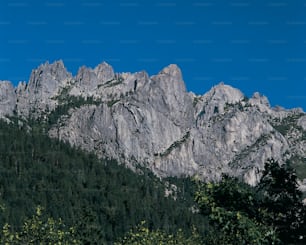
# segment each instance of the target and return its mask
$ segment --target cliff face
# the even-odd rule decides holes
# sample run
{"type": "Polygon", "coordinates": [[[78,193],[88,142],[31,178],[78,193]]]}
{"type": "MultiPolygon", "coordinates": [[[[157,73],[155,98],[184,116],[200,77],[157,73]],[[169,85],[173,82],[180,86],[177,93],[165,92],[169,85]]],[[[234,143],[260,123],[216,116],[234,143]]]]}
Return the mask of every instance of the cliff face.
{"type": "Polygon", "coordinates": [[[238,90],[222,83],[214,87],[201,97],[187,92],[180,69],[175,65],[170,65],[151,78],[146,72],[130,73],[115,73],[110,65],[103,63],[93,69],[82,67],[74,78],[66,69],[61,61],[52,64],[47,63],[34,70],[28,83],[20,83],[15,90],[9,82],[0,82],[0,116],[11,116],[15,112],[19,117],[42,119],[50,122],[49,135],[89,151],[93,151],[100,156],[114,158],[119,160],[132,168],[138,164],[147,167],[161,177],[172,176],[196,175],[205,179],[217,179],[222,172],[244,177],[247,182],[254,184],[258,178],[258,174],[267,158],[274,158],[282,162],[290,158],[301,159],[306,158],[306,116],[301,109],[286,110],[281,108],[271,108],[267,98],[256,93],[249,100],[238,90]],[[51,122],[49,118],[57,119],[51,122]]]}
{"type": "Polygon", "coordinates": [[[46,63],[42,65],[35,70],[32,71],[28,84],[21,82],[18,86],[16,90],[17,98],[17,111],[18,115],[25,117],[34,117],[36,118],[55,109],[58,104],[55,98],[60,92],[61,90],[65,88],[72,79],[72,75],[66,70],[62,61],[59,61],[52,64],[46,63]]]}
{"type": "Polygon", "coordinates": [[[0,118],[6,116],[12,116],[14,113],[16,105],[17,100],[13,85],[8,81],[1,81],[0,84],[0,118]]]}

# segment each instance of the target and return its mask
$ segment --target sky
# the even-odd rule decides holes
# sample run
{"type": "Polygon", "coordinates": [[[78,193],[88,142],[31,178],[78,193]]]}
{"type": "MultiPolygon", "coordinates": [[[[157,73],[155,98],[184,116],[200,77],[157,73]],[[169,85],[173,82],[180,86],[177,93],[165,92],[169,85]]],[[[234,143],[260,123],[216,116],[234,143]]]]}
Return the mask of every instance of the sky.
{"type": "Polygon", "coordinates": [[[306,111],[306,0],[135,0],[118,1],[111,0],[0,0],[0,80],[11,80],[15,85],[20,81],[28,81],[31,71],[47,61],[52,62],[61,59],[69,71],[75,75],[82,64],[92,68],[104,61],[112,65],[116,72],[134,72],[145,70],[151,75],[157,74],[163,67],[175,63],[181,68],[187,89],[198,94],[203,94],[213,86],[222,81],[239,89],[250,98],[257,91],[268,97],[272,106],[280,105],[286,108],[301,107],[306,111]]]}

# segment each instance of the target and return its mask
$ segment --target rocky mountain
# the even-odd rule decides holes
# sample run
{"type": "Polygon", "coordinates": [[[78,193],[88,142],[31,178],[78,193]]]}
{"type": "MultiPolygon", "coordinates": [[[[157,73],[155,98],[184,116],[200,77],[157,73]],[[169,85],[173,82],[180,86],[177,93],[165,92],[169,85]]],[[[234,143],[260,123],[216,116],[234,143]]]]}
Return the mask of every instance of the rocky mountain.
{"type": "Polygon", "coordinates": [[[66,69],[62,61],[58,61],[52,64],[45,63],[32,72],[28,83],[22,82],[15,88],[7,81],[0,82],[0,117],[10,118],[15,115],[23,120],[33,119],[48,125],[47,129],[50,136],[82,148],[87,151],[93,151],[99,156],[114,158],[132,168],[138,165],[145,166],[161,177],[194,175],[204,179],[217,179],[223,172],[242,177],[250,184],[255,184],[266,159],[273,157],[281,162],[290,160],[298,167],[302,169],[306,168],[306,114],[300,109],[287,110],[280,107],[272,108],[267,98],[256,92],[252,98],[246,98],[241,91],[230,86],[220,83],[203,95],[196,95],[191,92],[187,92],[180,69],[175,65],[170,65],[151,78],[145,71],[134,73],[115,73],[110,65],[103,63],[94,68],[81,67],[74,78],[66,69]]]}

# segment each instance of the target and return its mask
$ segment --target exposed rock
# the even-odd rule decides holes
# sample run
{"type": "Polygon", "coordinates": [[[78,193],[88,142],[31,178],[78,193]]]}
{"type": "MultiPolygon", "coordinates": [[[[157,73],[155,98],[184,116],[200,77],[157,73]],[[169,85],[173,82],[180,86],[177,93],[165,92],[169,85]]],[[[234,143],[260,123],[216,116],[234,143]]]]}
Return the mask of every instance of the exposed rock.
{"type": "Polygon", "coordinates": [[[111,66],[104,62],[100,64],[95,68],[94,69],[88,68],[84,66],[80,68],[77,75],[76,74],[75,82],[71,88],[70,95],[76,96],[89,97],[99,97],[97,94],[100,87],[102,87],[107,83],[116,80],[114,72],[111,66]]]}
{"type": "Polygon", "coordinates": [[[302,116],[298,121],[297,125],[302,127],[305,132],[306,130],[306,115],[304,116],[302,116]]]}
{"type": "Polygon", "coordinates": [[[84,94],[89,93],[87,94],[93,93],[94,90],[97,89],[98,83],[97,79],[98,81],[97,75],[93,69],[87,68],[84,66],[80,68],[76,77],[76,80],[75,87],[79,86],[81,89],[81,93],[84,94]]]}
{"type": "Polygon", "coordinates": [[[59,105],[66,104],[70,109],[60,116],[57,123],[51,126],[49,135],[89,151],[94,151],[98,156],[114,158],[134,169],[137,164],[147,167],[160,177],[196,175],[203,179],[218,179],[223,172],[242,177],[250,184],[256,184],[266,160],[272,157],[282,162],[295,156],[306,157],[305,140],[306,117],[304,112],[299,109],[287,110],[280,107],[271,108],[267,98],[256,92],[249,100],[237,89],[222,83],[215,86],[205,94],[200,96],[187,92],[180,69],[175,65],[169,65],[157,74],[151,77],[145,72],[115,74],[110,65],[103,63],[94,68],[81,67],[74,78],[66,71],[62,62],[47,63],[32,72],[29,83],[20,83],[15,91],[7,82],[0,86],[0,115],[11,115],[17,103],[17,112],[24,117],[47,117],[59,105]],[[77,100],[79,104],[68,104],[75,96],[84,100],[77,100]]]}
{"type": "Polygon", "coordinates": [[[220,83],[212,88],[209,92],[198,98],[198,102],[196,105],[196,113],[197,117],[203,117],[204,120],[208,120],[218,114],[223,114],[227,107],[232,106],[240,102],[244,99],[244,95],[239,90],[232,87],[224,84],[225,83],[220,83]]]}
{"type": "Polygon", "coordinates": [[[97,76],[98,82],[98,84],[104,84],[109,81],[115,78],[115,74],[113,69],[110,65],[105,62],[104,62],[100,64],[99,64],[94,70],[97,76]]]}
{"type": "Polygon", "coordinates": [[[0,81],[0,118],[4,117],[5,116],[12,116],[14,113],[16,105],[16,101],[17,101],[15,90],[11,82],[7,81],[0,81]]]}
{"type": "Polygon", "coordinates": [[[56,97],[60,94],[61,90],[67,86],[71,80],[72,76],[66,69],[62,61],[58,61],[51,64],[47,62],[39,67],[35,70],[33,70],[29,81],[27,85],[20,83],[17,89],[17,93],[18,99],[17,108],[19,115],[26,117],[30,116],[35,117],[41,116],[44,113],[54,110],[58,103],[56,97]]]}
{"type": "MultiPolygon", "coordinates": [[[[247,182],[254,184],[258,181],[258,174],[266,160],[271,157],[281,161],[286,161],[285,153],[290,149],[287,141],[270,123],[266,114],[270,111],[274,117],[267,98],[256,94],[248,101],[240,91],[222,83],[212,88],[209,92],[202,96],[196,96],[191,93],[187,93],[180,69],[175,65],[170,65],[162,70],[159,74],[148,78],[145,73],[132,74],[128,73],[119,74],[116,76],[123,79],[122,83],[114,85],[116,89],[132,92],[127,96],[120,99],[109,108],[105,105],[86,107],[71,111],[69,118],[57,130],[59,137],[88,150],[94,149],[101,155],[107,155],[120,160],[131,166],[137,163],[143,164],[162,177],[173,175],[179,176],[196,174],[207,179],[214,179],[219,178],[222,172],[244,177],[247,182]]],[[[278,120],[281,112],[284,117],[296,112],[281,110],[277,115],[278,120]]],[[[54,132],[50,134],[55,137],[54,132]]],[[[104,88],[104,93],[108,92],[104,88]]]]}

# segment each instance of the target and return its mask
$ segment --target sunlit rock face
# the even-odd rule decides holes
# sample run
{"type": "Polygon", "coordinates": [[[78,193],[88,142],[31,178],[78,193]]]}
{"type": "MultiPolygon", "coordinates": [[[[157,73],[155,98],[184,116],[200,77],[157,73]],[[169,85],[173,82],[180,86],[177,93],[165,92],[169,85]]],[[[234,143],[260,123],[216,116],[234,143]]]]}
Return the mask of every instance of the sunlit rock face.
{"type": "Polygon", "coordinates": [[[8,81],[0,81],[0,118],[2,118],[5,116],[12,116],[14,113],[16,105],[16,99],[17,101],[15,90],[12,84],[8,81]]]}
{"type": "Polygon", "coordinates": [[[17,88],[17,109],[19,114],[25,117],[30,117],[28,116],[37,117],[41,115],[41,114],[49,112],[55,109],[58,104],[57,98],[63,88],[65,88],[69,83],[72,77],[72,76],[66,69],[62,61],[58,61],[50,65],[48,62],[47,62],[36,69],[32,71],[29,82],[27,84],[23,83],[20,83],[17,88]]]}
{"type": "Polygon", "coordinates": [[[256,184],[265,161],[272,157],[282,162],[297,156],[301,158],[306,157],[305,145],[306,119],[305,113],[301,109],[286,110],[280,107],[272,109],[266,96],[256,93],[249,99],[239,90],[223,83],[217,85],[203,95],[196,95],[187,91],[180,68],[173,64],[164,68],[156,75],[149,77],[145,71],[134,73],[116,73],[108,63],[102,63],[95,68],[81,67],[74,78],[66,69],[62,61],[51,64],[47,63],[32,72],[29,83],[20,83],[16,89],[8,82],[0,82],[0,116],[10,116],[14,114],[21,117],[47,120],[52,115],[57,114],[56,121],[49,126],[49,135],[96,154],[101,157],[115,158],[133,169],[138,165],[145,166],[161,177],[172,176],[195,176],[208,180],[216,180],[224,173],[240,177],[250,184],[256,184]]]}

